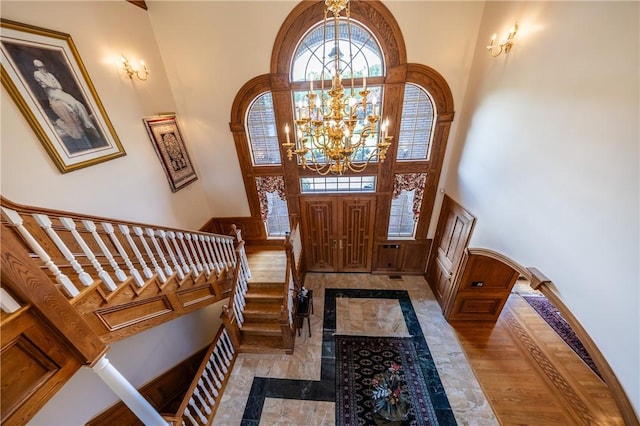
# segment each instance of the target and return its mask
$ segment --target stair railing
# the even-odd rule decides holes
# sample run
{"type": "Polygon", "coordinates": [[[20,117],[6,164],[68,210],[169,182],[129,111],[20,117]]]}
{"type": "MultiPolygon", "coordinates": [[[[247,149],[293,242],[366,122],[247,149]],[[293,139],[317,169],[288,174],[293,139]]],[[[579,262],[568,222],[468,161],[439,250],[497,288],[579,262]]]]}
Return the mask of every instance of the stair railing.
{"type": "Polygon", "coordinates": [[[1,210],[2,221],[13,229],[24,243],[33,258],[37,258],[58,285],[59,289],[73,305],[86,292],[97,290],[107,302],[111,295],[131,281],[140,293],[144,287],[155,281],[162,287],[172,276],[182,281],[189,277],[195,282],[202,274],[207,277],[214,273],[218,275],[223,271],[230,272],[238,265],[243,276],[249,275],[244,250],[237,251],[234,246],[234,238],[230,236],[178,229],[78,214],[17,205],[2,197],[1,210]]]}
{"type": "Polygon", "coordinates": [[[244,246],[245,242],[242,238],[241,231],[233,224],[231,233],[234,237],[236,258],[241,260],[235,263],[233,271],[232,286],[228,304],[222,307],[222,312],[220,317],[227,330],[230,339],[236,347],[240,347],[241,339],[240,331],[244,322],[244,309],[246,305],[246,296],[248,289],[248,281],[250,277],[250,271],[244,246]]]}
{"type": "Polygon", "coordinates": [[[168,414],[163,414],[164,418],[171,421],[173,425],[194,426],[210,425],[220,402],[224,389],[231,373],[237,354],[226,328],[221,325],[212,343],[207,350],[203,359],[176,413],[168,414]]]}
{"type": "Polygon", "coordinates": [[[302,246],[299,223],[298,221],[294,221],[291,231],[286,237],[284,246],[285,248],[287,261],[284,288],[285,299],[282,307],[280,321],[284,346],[293,350],[295,331],[295,311],[297,307],[297,297],[302,288],[304,278],[302,264],[302,246]]]}

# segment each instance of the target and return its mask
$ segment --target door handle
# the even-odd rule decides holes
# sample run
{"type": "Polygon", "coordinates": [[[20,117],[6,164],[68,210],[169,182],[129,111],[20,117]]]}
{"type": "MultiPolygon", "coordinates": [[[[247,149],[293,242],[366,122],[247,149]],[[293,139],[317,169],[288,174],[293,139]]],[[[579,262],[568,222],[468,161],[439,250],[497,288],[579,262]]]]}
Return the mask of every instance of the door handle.
{"type": "Polygon", "coordinates": [[[452,279],[453,271],[449,271],[448,276],[449,280],[451,277],[452,279]]]}
{"type": "Polygon", "coordinates": [[[343,241],[342,239],[338,241],[338,247],[339,249],[343,249],[343,241]]]}
{"type": "Polygon", "coordinates": [[[337,248],[337,240],[332,240],[332,248],[335,249],[337,248]]]}

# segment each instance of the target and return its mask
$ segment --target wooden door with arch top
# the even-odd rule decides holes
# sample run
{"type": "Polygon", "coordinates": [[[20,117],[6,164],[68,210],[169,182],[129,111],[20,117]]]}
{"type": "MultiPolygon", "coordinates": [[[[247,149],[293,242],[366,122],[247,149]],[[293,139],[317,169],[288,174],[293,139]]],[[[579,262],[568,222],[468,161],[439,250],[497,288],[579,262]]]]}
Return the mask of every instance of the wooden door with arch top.
{"type": "Polygon", "coordinates": [[[372,258],[376,195],[357,196],[349,195],[319,196],[300,197],[302,223],[303,227],[307,270],[318,272],[371,272],[372,258]]]}

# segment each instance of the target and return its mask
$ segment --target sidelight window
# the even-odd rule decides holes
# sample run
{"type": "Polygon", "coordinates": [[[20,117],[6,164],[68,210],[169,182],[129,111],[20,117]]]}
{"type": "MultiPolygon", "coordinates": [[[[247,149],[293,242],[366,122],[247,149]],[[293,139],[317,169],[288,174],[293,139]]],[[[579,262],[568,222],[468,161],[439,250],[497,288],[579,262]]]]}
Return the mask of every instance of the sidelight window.
{"type": "Polygon", "coordinates": [[[405,87],[402,114],[402,119],[398,136],[398,143],[397,160],[428,160],[430,155],[430,150],[434,117],[434,110],[432,102],[427,93],[421,88],[415,84],[407,83],[405,87]]]}
{"type": "Polygon", "coordinates": [[[247,130],[252,160],[254,166],[270,165],[279,165],[281,161],[273,103],[272,94],[268,92],[254,99],[249,109],[247,116],[247,130]]]}

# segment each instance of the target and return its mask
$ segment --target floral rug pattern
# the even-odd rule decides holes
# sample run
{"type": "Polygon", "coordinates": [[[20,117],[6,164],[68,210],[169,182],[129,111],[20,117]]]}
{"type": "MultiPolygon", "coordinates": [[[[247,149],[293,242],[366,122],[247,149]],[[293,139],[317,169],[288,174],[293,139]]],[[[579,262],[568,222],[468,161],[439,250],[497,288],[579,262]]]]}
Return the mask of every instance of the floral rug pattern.
{"type": "Polygon", "coordinates": [[[406,391],[412,406],[407,420],[402,425],[438,425],[438,421],[430,399],[424,375],[420,366],[418,354],[411,338],[372,337],[360,336],[335,336],[336,346],[336,406],[338,426],[357,426],[374,425],[372,400],[371,400],[373,388],[372,380],[376,374],[384,373],[394,362],[401,366],[401,374],[406,384],[406,391]]]}

